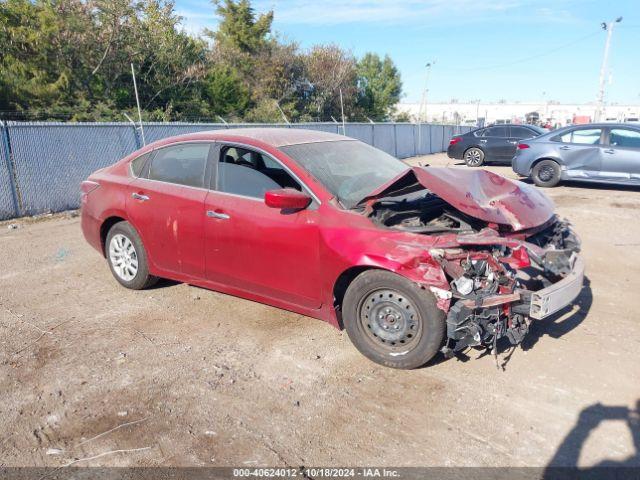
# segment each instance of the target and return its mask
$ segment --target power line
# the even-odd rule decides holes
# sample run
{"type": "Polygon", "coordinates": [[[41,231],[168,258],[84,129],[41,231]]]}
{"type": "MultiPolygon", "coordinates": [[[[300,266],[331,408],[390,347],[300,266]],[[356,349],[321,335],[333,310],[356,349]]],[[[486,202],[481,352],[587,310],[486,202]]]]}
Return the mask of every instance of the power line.
{"type": "Polygon", "coordinates": [[[572,41],[551,49],[546,50],[542,53],[523,58],[507,63],[490,66],[455,69],[452,70],[463,72],[461,71],[472,71],[487,70],[503,68],[527,62],[531,60],[548,56],[556,52],[575,45],[587,39],[600,34],[600,31],[596,31],[576,39],[572,41]]]}

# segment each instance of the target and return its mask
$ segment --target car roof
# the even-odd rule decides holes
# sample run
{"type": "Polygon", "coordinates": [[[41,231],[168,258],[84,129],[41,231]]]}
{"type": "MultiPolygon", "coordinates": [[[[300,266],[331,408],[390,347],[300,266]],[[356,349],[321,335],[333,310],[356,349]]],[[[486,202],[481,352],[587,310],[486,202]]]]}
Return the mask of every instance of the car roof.
{"type": "Polygon", "coordinates": [[[323,142],[344,141],[354,141],[354,139],[338,134],[316,130],[296,128],[275,128],[243,128],[212,130],[182,135],[166,138],[152,144],[155,147],[172,143],[195,140],[230,141],[240,141],[259,142],[274,147],[281,147],[291,145],[323,142]]]}
{"type": "Polygon", "coordinates": [[[603,122],[599,123],[575,124],[568,125],[562,128],[573,128],[577,127],[594,128],[600,128],[623,127],[632,127],[638,128],[639,125],[631,123],[626,123],[603,122]]]}

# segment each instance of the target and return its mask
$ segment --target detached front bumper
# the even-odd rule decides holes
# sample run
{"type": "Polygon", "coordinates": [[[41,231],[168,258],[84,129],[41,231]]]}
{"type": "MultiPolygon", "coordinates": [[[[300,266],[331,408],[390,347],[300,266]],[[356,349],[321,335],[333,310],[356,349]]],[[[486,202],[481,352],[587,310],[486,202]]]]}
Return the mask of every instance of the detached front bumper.
{"type": "Polygon", "coordinates": [[[543,289],[531,293],[529,317],[538,320],[542,319],[551,315],[569,305],[577,298],[581,291],[583,284],[584,274],[585,268],[583,259],[579,255],[574,253],[570,259],[571,265],[571,271],[563,278],[559,281],[543,289]]]}

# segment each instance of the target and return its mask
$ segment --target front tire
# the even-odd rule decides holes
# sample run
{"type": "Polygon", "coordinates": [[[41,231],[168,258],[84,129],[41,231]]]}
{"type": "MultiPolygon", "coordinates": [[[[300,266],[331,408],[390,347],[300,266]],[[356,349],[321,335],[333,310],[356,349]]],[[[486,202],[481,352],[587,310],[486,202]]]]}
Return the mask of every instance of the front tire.
{"type": "Polygon", "coordinates": [[[436,299],[430,291],[425,290],[402,276],[383,270],[368,270],[357,276],[348,287],[343,301],[343,320],[350,339],[356,348],[369,359],[384,366],[401,369],[412,369],[422,366],[435,356],[442,345],[445,332],[445,315],[436,305],[436,299]]]}
{"type": "Polygon", "coordinates": [[[478,167],[483,165],[485,157],[484,151],[481,148],[473,147],[466,150],[464,154],[464,160],[466,165],[470,167],[478,167]]]}
{"type": "Polygon", "coordinates": [[[107,235],[105,245],[106,256],[110,268],[113,275],[120,284],[129,289],[138,290],[146,288],[156,283],[158,278],[149,274],[148,261],[146,251],[137,232],[130,223],[123,221],[112,226],[107,235]]]}
{"type": "Polygon", "coordinates": [[[546,159],[539,162],[533,167],[531,177],[536,186],[549,188],[556,186],[560,180],[560,167],[558,163],[552,160],[546,159]]]}

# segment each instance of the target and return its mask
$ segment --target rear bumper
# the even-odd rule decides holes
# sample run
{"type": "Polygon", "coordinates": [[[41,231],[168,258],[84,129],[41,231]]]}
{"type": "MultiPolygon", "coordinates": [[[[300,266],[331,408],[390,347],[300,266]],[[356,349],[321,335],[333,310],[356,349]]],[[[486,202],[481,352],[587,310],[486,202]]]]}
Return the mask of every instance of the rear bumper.
{"type": "Polygon", "coordinates": [[[449,146],[447,149],[447,155],[449,158],[458,159],[463,159],[464,148],[460,148],[456,145],[454,146],[449,146]]]}
{"type": "Polygon", "coordinates": [[[90,215],[87,211],[86,205],[82,205],[81,212],[81,230],[87,242],[94,248],[102,254],[104,254],[100,233],[101,222],[96,218],[90,215]]]}
{"type": "Polygon", "coordinates": [[[561,280],[543,289],[531,293],[529,316],[534,319],[539,320],[549,316],[569,305],[578,297],[582,288],[585,268],[583,259],[579,255],[575,254],[571,257],[572,266],[571,271],[561,280]]]}

